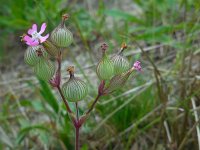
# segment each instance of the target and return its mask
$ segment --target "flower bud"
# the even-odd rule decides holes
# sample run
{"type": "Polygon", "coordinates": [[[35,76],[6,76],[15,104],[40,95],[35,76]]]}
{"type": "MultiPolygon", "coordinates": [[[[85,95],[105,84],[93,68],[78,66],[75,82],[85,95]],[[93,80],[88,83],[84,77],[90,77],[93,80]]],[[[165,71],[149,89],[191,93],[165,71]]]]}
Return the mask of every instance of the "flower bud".
{"type": "Polygon", "coordinates": [[[59,52],[58,48],[49,41],[47,39],[46,41],[42,43],[44,47],[48,54],[49,54],[53,57],[54,57],[58,56],[59,52]]]}
{"type": "Polygon", "coordinates": [[[141,64],[140,61],[136,61],[133,66],[135,70],[140,71],[142,70],[142,68],[140,64],[141,64]]]}
{"type": "Polygon", "coordinates": [[[127,58],[123,56],[123,52],[125,48],[126,49],[127,48],[125,44],[123,44],[119,53],[115,55],[111,58],[112,63],[113,61],[114,69],[114,74],[117,75],[127,71],[130,67],[130,64],[127,58]]]}
{"type": "Polygon", "coordinates": [[[69,16],[65,14],[65,15],[62,16],[62,20],[61,24],[56,27],[52,32],[50,38],[51,40],[56,46],[61,47],[66,47],[70,45],[73,41],[73,36],[71,32],[66,28],[65,24],[65,20],[67,20],[69,16]]]}
{"type": "Polygon", "coordinates": [[[48,57],[48,53],[45,51],[43,46],[39,45],[37,46],[29,46],[26,50],[24,55],[24,59],[25,63],[31,66],[32,66],[36,65],[39,61],[41,59],[46,58],[48,57]]]}
{"type": "Polygon", "coordinates": [[[64,95],[66,99],[72,102],[76,102],[81,100],[86,97],[86,96],[88,92],[88,87],[86,83],[80,79],[75,77],[74,74],[74,67],[72,66],[67,69],[67,70],[69,73],[70,74],[70,78],[67,82],[63,84],[62,89],[64,95]]]}
{"type": "Polygon", "coordinates": [[[42,80],[49,81],[53,76],[55,72],[56,66],[55,68],[55,64],[50,61],[49,61],[45,59],[41,59],[35,67],[34,65],[34,71],[38,78],[42,80]]]}
{"type": "Polygon", "coordinates": [[[115,76],[111,79],[109,84],[107,88],[105,89],[104,93],[107,94],[119,89],[124,85],[133,71],[134,69],[132,68],[126,72],[115,76]]]}
{"type": "Polygon", "coordinates": [[[129,77],[132,73],[135,70],[139,71],[141,70],[141,66],[139,61],[136,61],[133,66],[132,68],[131,68],[127,71],[118,75],[114,76],[110,81],[110,82],[104,92],[106,94],[107,94],[119,89],[125,84],[129,77]]]}
{"type": "Polygon", "coordinates": [[[97,66],[96,70],[98,77],[102,80],[109,80],[114,74],[114,66],[112,62],[107,55],[105,51],[106,51],[107,47],[107,46],[108,45],[104,44],[101,46],[103,54],[101,55],[103,55],[97,66]]]}

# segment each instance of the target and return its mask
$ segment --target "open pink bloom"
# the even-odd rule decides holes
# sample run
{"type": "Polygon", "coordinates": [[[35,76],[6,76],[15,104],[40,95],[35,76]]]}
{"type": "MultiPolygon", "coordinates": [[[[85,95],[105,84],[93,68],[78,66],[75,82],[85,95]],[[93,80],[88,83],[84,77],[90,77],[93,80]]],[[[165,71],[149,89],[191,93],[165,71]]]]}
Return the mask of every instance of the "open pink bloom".
{"type": "Polygon", "coordinates": [[[133,66],[137,71],[141,71],[142,68],[140,64],[140,61],[136,61],[133,66]]]}
{"type": "Polygon", "coordinates": [[[30,35],[27,35],[23,36],[23,40],[25,41],[27,45],[34,46],[36,46],[40,44],[38,43],[42,43],[46,41],[46,40],[49,36],[49,34],[48,34],[45,36],[41,36],[41,34],[45,31],[46,27],[46,23],[43,23],[39,32],[37,32],[37,25],[35,24],[33,24],[31,29],[28,30],[28,34],[30,35]]]}

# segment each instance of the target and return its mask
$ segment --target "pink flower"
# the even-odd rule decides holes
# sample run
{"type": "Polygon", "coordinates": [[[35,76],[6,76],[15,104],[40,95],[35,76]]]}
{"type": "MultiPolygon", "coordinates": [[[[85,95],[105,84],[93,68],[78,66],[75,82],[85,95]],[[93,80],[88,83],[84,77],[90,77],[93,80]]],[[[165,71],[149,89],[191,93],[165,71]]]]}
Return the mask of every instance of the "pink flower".
{"type": "Polygon", "coordinates": [[[135,70],[136,69],[137,71],[141,71],[142,68],[140,64],[140,61],[136,61],[133,66],[135,70]]]}
{"type": "Polygon", "coordinates": [[[30,35],[24,35],[23,37],[23,41],[25,41],[27,45],[34,46],[36,46],[40,44],[38,43],[42,43],[46,41],[46,40],[49,36],[49,34],[48,34],[45,36],[41,36],[41,34],[45,31],[46,27],[46,23],[43,23],[39,32],[37,32],[37,25],[35,24],[33,24],[31,29],[28,30],[28,34],[30,35]]]}

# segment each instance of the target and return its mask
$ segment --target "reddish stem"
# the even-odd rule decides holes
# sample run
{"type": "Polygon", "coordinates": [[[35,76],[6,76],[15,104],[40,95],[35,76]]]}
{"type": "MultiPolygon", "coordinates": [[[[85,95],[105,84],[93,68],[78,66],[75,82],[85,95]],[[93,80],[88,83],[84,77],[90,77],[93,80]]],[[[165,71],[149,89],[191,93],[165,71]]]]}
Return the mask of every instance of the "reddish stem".
{"type": "Polygon", "coordinates": [[[95,105],[101,96],[105,94],[104,92],[105,82],[106,81],[102,80],[98,88],[98,94],[94,101],[89,109],[86,113],[87,116],[91,111],[92,111],[95,106],[95,105]]]}
{"type": "Polygon", "coordinates": [[[57,88],[60,94],[65,105],[68,112],[68,113],[72,113],[72,112],[69,106],[67,101],[66,101],[61,89],[59,85],[57,88]]]}
{"type": "Polygon", "coordinates": [[[75,138],[75,150],[79,150],[79,130],[81,126],[80,124],[79,117],[78,103],[77,101],[75,104],[76,108],[75,106],[76,110],[76,124],[74,124],[75,130],[75,135],[76,133],[75,138]]]}
{"type": "Polygon", "coordinates": [[[64,96],[60,87],[61,73],[61,56],[62,58],[61,52],[60,52],[57,58],[58,66],[58,68],[56,74],[56,79],[58,83],[57,86],[56,86],[60,94],[65,105],[68,112],[68,113],[72,113],[72,112],[69,106],[67,101],[66,101],[64,96]]]}
{"type": "Polygon", "coordinates": [[[79,128],[81,127],[78,126],[76,127],[75,128],[75,134],[76,132],[75,141],[76,145],[75,146],[75,150],[79,150],[79,128]]]}

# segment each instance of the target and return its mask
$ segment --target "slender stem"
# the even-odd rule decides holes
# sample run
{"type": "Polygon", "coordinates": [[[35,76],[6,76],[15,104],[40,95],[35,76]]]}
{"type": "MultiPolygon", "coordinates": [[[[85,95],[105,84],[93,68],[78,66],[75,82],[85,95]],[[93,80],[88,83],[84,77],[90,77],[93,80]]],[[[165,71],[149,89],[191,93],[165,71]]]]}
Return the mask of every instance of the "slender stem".
{"type": "Polygon", "coordinates": [[[76,107],[76,115],[78,121],[79,119],[79,111],[78,106],[78,102],[75,103],[76,107]]]}
{"type": "Polygon", "coordinates": [[[72,113],[72,112],[69,106],[67,101],[66,101],[61,89],[59,85],[57,88],[60,94],[65,105],[68,112],[68,113],[72,113]]]}
{"type": "Polygon", "coordinates": [[[75,150],[79,150],[79,128],[81,127],[75,127],[76,136],[75,137],[75,141],[76,145],[75,146],[75,150]]]}
{"type": "MultiPolygon", "coordinates": [[[[59,93],[61,96],[64,103],[66,107],[67,112],[71,114],[72,112],[72,111],[69,106],[67,101],[64,96],[60,86],[61,76],[61,60],[62,56],[61,52],[60,52],[57,58],[58,68],[56,74],[55,81],[56,79],[56,88],[58,89],[59,93]]],[[[76,142],[75,146],[75,150],[79,150],[79,130],[81,126],[79,122],[79,117],[78,102],[75,103],[76,107],[76,118],[77,119],[73,118],[73,124],[75,128],[75,144],[76,142]]]]}
{"type": "Polygon", "coordinates": [[[62,55],[61,52],[60,52],[57,59],[58,67],[56,74],[57,74],[57,77],[56,77],[59,81],[57,82],[59,82],[57,86],[57,88],[59,92],[59,94],[60,94],[65,105],[68,112],[68,113],[72,113],[72,112],[69,106],[67,101],[66,101],[64,96],[60,87],[61,73],[61,59],[62,55]]]}
{"type": "Polygon", "coordinates": [[[77,124],[75,126],[75,134],[76,132],[75,139],[75,144],[76,142],[75,146],[75,150],[79,150],[79,131],[80,127],[79,122],[79,113],[78,106],[78,102],[75,103],[76,107],[76,120],[77,124]]]}
{"type": "Polygon", "coordinates": [[[100,94],[98,94],[96,98],[92,104],[90,108],[86,113],[87,114],[89,114],[93,109],[95,105],[99,99],[102,95],[100,94]]]}
{"type": "Polygon", "coordinates": [[[58,64],[58,68],[57,72],[61,78],[61,54],[59,54],[59,56],[57,60],[58,64]]]}

